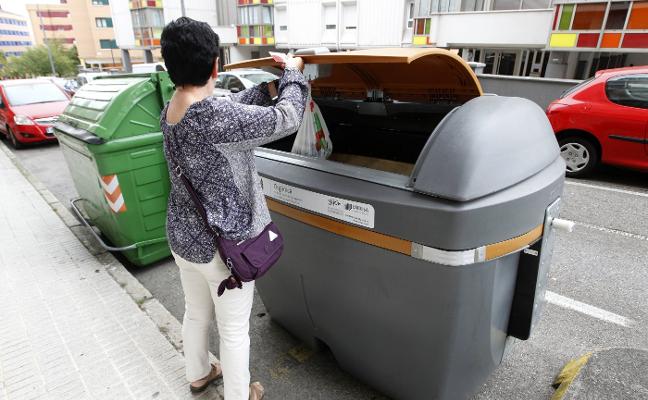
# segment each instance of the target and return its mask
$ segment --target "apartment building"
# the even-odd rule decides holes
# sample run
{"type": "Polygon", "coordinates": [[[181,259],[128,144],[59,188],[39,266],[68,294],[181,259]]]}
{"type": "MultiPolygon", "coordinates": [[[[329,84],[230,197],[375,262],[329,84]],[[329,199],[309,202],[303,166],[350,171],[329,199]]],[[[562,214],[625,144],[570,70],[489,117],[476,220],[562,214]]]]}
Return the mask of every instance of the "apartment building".
{"type": "Polygon", "coordinates": [[[222,64],[241,59],[246,56],[235,51],[230,54],[230,49],[237,44],[237,0],[111,0],[111,5],[117,36],[117,45],[121,50],[125,69],[130,69],[131,63],[145,62],[149,63],[161,61],[160,46],[160,36],[165,24],[184,15],[188,17],[208,23],[219,36],[221,47],[220,59],[222,64]]]}
{"type": "Polygon", "coordinates": [[[60,0],[60,4],[30,4],[26,6],[34,33],[35,44],[42,44],[51,40],[58,40],[68,46],[76,46],[82,66],[99,70],[121,66],[120,52],[117,48],[109,0],[60,0]]]}
{"type": "Polygon", "coordinates": [[[295,49],[313,47],[326,47],[333,51],[362,48],[412,46],[411,36],[414,13],[414,1],[398,0],[274,0],[275,37],[276,47],[282,49],[295,49]]]}
{"type": "Polygon", "coordinates": [[[28,49],[32,45],[32,41],[27,20],[22,16],[0,9],[0,51],[6,56],[19,56],[28,49]]]}
{"type": "Polygon", "coordinates": [[[616,1],[594,2],[555,0],[553,8],[554,14],[550,28],[551,32],[547,46],[552,51],[548,74],[552,76],[582,79],[593,75],[597,70],[635,65],[648,65],[648,1],[616,1]]]}

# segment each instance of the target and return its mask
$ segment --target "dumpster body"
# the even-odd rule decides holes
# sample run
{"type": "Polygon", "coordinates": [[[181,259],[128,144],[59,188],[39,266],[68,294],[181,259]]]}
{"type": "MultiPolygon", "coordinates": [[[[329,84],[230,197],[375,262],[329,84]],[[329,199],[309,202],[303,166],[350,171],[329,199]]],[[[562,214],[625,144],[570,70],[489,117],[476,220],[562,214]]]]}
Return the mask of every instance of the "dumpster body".
{"type": "Polygon", "coordinates": [[[169,179],[162,148],[162,136],[159,124],[159,116],[165,102],[172,94],[173,88],[166,72],[150,74],[101,77],[82,87],[76,94],[56,124],[54,131],[59,141],[80,198],[73,201],[73,208],[87,225],[95,225],[112,244],[105,244],[102,239],[98,238],[106,249],[121,251],[134,265],[146,265],[170,255],[165,230],[167,200],[169,191],[169,179]]]}
{"type": "MultiPolygon", "coordinates": [[[[396,399],[462,399],[471,396],[501,362],[513,338],[528,339],[541,313],[553,239],[551,220],[557,216],[564,180],[564,164],[545,113],[530,100],[481,95],[481,87],[467,64],[453,53],[435,49],[385,49],[304,56],[304,62],[323,66],[312,78],[312,92],[330,129],[334,151],[328,161],[290,154],[291,136],[256,151],[256,161],[272,216],[285,238],[284,254],[276,266],[256,284],[271,317],[310,346],[327,346],[344,369],[396,399]]],[[[228,66],[232,68],[273,65],[268,58],[228,66]]]]}

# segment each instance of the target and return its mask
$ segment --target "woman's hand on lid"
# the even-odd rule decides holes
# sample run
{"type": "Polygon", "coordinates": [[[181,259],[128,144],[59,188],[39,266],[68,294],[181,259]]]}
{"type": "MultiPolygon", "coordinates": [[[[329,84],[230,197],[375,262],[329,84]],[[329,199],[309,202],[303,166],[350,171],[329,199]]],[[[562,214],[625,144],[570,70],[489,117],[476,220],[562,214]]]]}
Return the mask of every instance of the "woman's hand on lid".
{"type": "Polygon", "coordinates": [[[288,54],[284,65],[285,67],[298,69],[299,71],[303,71],[304,67],[304,63],[302,58],[300,57],[295,57],[290,54],[288,54]]]}

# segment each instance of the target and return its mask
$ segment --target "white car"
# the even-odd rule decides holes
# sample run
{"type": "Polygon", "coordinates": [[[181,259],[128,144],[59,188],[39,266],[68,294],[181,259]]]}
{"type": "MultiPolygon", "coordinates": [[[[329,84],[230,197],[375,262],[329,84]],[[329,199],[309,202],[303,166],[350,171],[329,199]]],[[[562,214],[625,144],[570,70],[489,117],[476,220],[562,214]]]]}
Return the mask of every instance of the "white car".
{"type": "Polygon", "coordinates": [[[222,97],[234,93],[253,87],[261,83],[272,81],[278,79],[278,76],[260,69],[241,69],[236,71],[224,72],[219,72],[215,86],[214,95],[222,97]]]}

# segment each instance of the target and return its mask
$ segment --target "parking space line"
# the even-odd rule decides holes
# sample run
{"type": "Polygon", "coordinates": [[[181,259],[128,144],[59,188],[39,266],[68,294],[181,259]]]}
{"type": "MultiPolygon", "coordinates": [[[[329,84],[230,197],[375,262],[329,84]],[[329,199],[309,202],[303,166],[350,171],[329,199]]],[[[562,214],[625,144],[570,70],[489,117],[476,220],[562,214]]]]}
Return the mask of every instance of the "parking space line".
{"type": "Polygon", "coordinates": [[[575,221],[576,226],[581,226],[587,228],[596,230],[607,233],[615,234],[639,240],[648,241],[648,237],[641,235],[615,229],[608,228],[582,222],[575,221]]]}
{"type": "Polygon", "coordinates": [[[546,291],[545,296],[546,301],[557,306],[575,311],[598,319],[607,322],[619,325],[625,327],[630,327],[635,324],[634,320],[622,316],[602,309],[558,294],[550,291],[546,291]]]}
{"type": "Polygon", "coordinates": [[[644,197],[648,198],[648,193],[634,191],[603,186],[590,184],[579,182],[575,182],[570,180],[566,180],[564,184],[569,185],[583,187],[602,190],[624,194],[634,195],[635,196],[644,197]]]}

